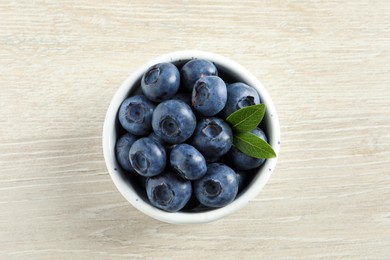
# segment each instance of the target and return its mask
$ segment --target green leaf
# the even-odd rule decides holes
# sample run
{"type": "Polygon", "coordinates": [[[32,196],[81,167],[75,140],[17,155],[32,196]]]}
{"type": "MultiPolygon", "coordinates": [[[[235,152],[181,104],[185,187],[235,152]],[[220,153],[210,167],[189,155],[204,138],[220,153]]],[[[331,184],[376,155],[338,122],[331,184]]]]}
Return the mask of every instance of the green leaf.
{"type": "Polygon", "coordinates": [[[257,136],[249,132],[245,132],[247,133],[237,133],[234,135],[233,142],[236,147],[242,152],[252,157],[259,158],[265,158],[267,159],[276,157],[276,154],[272,147],[265,141],[257,136]]]}
{"type": "Polygon", "coordinates": [[[248,106],[240,109],[234,112],[226,118],[226,120],[231,126],[233,130],[234,131],[245,132],[250,131],[257,127],[263,118],[265,113],[265,108],[266,110],[265,104],[257,104],[259,105],[248,106]]]}

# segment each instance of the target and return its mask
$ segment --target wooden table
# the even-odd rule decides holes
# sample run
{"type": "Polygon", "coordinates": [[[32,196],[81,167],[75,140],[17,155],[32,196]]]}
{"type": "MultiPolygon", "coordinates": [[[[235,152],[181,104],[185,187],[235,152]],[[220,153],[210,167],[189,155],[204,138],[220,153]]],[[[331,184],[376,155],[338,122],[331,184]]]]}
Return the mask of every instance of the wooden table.
{"type": "Polygon", "coordinates": [[[160,1],[58,1],[1,1],[0,6],[0,229],[0,259],[326,259],[390,259],[390,2],[378,0],[336,1],[160,1]],[[281,123],[282,139],[281,152],[276,170],[263,191],[242,210],[222,220],[204,225],[176,226],[159,222],[144,215],[131,206],[116,189],[106,169],[102,154],[102,125],[109,102],[124,79],[140,65],[161,54],[182,49],[197,49],[225,55],[245,66],[266,86],[277,107],[281,123]]]}

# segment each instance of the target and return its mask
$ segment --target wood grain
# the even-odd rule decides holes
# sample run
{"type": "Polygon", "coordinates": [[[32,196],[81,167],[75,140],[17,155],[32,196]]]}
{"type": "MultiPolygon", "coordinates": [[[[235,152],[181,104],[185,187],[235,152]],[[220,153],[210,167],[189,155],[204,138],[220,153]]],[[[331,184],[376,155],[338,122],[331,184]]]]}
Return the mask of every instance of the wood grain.
{"type": "Polygon", "coordinates": [[[220,0],[180,1],[90,1],[86,3],[66,1],[1,1],[0,6],[0,220],[0,259],[207,259],[390,259],[390,250],[390,2],[377,0],[337,1],[224,1],[220,0]],[[220,221],[205,225],[175,226],[156,221],[142,214],[127,203],[114,186],[106,170],[102,155],[101,136],[104,117],[111,98],[123,80],[140,65],[161,54],[181,49],[197,49],[219,53],[235,60],[254,73],[267,88],[277,107],[282,127],[282,147],[277,168],[270,181],[260,195],[241,211],[220,221]]]}

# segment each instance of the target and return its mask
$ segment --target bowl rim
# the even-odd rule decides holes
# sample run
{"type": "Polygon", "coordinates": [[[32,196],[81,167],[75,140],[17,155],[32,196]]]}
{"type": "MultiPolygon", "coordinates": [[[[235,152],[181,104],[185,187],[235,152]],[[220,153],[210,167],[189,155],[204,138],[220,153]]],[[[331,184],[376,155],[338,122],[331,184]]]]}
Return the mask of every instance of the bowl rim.
{"type": "Polygon", "coordinates": [[[239,210],[258,195],[268,181],[275,168],[280,149],[280,126],[278,116],[273,102],[267,91],[259,80],[248,70],[238,63],[224,56],[214,53],[196,50],[184,50],[167,53],[159,56],[147,62],[141,66],[125,79],[111,100],[105,116],[102,138],[103,152],[107,169],[116,187],[125,199],[141,212],[155,219],[172,224],[186,224],[205,223],[215,221],[233,213],[239,210]],[[230,70],[245,83],[255,88],[261,96],[263,102],[267,106],[265,117],[268,123],[267,126],[269,143],[275,151],[277,157],[271,159],[267,159],[246,190],[241,193],[233,202],[224,207],[202,212],[167,212],[154,207],[143,200],[131,186],[121,178],[120,173],[121,170],[115,158],[116,126],[116,118],[119,107],[122,102],[137,85],[135,85],[140,79],[145,71],[154,64],[162,62],[177,62],[186,61],[193,59],[206,59],[211,61],[219,67],[230,70]]]}

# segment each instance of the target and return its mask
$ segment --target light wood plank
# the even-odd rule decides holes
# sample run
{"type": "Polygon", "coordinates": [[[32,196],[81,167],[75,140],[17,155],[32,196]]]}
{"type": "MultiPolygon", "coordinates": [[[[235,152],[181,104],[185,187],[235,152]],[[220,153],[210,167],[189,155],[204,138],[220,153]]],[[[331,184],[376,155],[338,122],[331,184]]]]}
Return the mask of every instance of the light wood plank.
{"type": "Polygon", "coordinates": [[[390,259],[390,89],[390,3],[386,1],[308,1],[224,1],[220,0],[182,1],[91,1],[87,3],[68,1],[1,1],[0,6],[0,206],[0,259],[11,259],[205,259],[211,257],[215,259],[390,259]],[[161,54],[181,49],[198,49],[226,55],[245,66],[261,80],[272,96],[278,110],[282,128],[282,149],[277,168],[270,181],[260,195],[241,211],[223,220],[206,225],[174,226],[150,219],[128,204],[116,189],[107,172],[102,156],[101,137],[104,115],[111,99],[121,82],[140,65],[161,54]]]}

